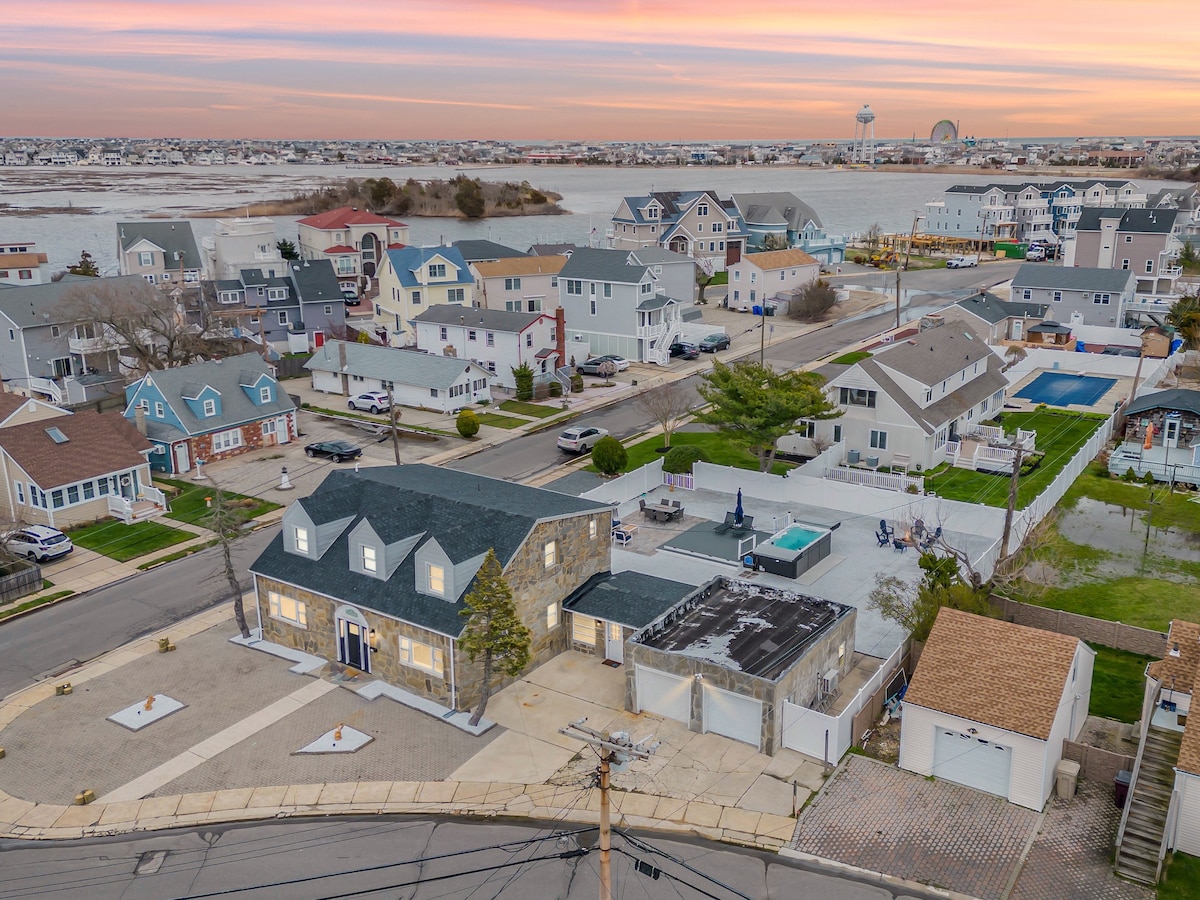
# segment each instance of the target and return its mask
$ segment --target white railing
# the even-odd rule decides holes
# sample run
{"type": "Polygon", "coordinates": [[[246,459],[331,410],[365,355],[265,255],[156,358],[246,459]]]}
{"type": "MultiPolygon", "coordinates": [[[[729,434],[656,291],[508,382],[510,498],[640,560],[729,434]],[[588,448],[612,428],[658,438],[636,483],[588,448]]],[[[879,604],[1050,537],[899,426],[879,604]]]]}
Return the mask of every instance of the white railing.
{"type": "Polygon", "coordinates": [[[1004,441],[1005,435],[1002,428],[995,426],[990,426],[979,424],[975,424],[967,429],[965,433],[968,435],[977,434],[981,435],[986,441],[999,443],[1004,441]]]}
{"type": "Polygon", "coordinates": [[[1016,454],[1015,451],[1008,449],[984,446],[977,449],[975,456],[976,463],[986,462],[999,463],[1004,465],[1007,469],[1011,470],[1013,460],[1016,454]]]}
{"type": "Polygon", "coordinates": [[[662,461],[661,457],[641,467],[604,484],[581,495],[588,499],[617,504],[623,503],[649,491],[662,484],[662,461]]]}
{"type": "Polygon", "coordinates": [[[166,495],[162,490],[149,486],[143,486],[141,489],[139,499],[144,499],[166,510],[168,506],[166,495]]]}
{"type": "Polygon", "coordinates": [[[917,493],[924,493],[924,477],[905,475],[894,473],[882,473],[867,469],[844,467],[825,468],[823,476],[827,480],[900,492],[908,492],[911,486],[915,486],[917,493]]]}
{"type": "Polygon", "coordinates": [[[961,448],[960,442],[954,441],[947,441],[945,445],[945,452],[946,456],[952,463],[956,460],[961,448]]]}
{"type": "Polygon", "coordinates": [[[28,381],[28,386],[31,390],[49,395],[55,404],[60,404],[63,402],[63,394],[61,388],[53,381],[49,379],[37,377],[31,377],[28,381]]]}
{"type": "Polygon", "coordinates": [[[1022,448],[1025,452],[1032,452],[1035,450],[1036,436],[1036,431],[1028,430],[1018,429],[1016,433],[1016,444],[1022,448]]]}
{"type": "Polygon", "coordinates": [[[681,488],[689,491],[694,490],[694,476],[690,473],[670,473],[662,472],[662,483],[668,486],[681,488]]]}
{"type": "Polygon", "coordinates": [[[107,499],[107,506],[109,514],[114,517],[119,519],[126,524],[131,524],[133,517],[133,506],[132,501],[120,496],[115,496],[110,494],[107,499]]]}

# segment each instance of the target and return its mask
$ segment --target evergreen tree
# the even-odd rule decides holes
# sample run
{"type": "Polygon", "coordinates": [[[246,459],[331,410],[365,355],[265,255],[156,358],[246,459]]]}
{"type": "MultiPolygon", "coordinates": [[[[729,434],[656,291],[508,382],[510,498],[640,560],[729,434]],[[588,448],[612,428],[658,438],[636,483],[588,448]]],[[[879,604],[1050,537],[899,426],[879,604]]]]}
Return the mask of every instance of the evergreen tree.
{"type": "Polygon", "coordinates": [[[458,644],[473,664],[481,656],[483,661],[480,700],[470,720],[472,726],[477,725],[483,716],[490,695],[493,672],[498,671],[507,677],[517,677],[525,668],[531,659],[531,632],[521,620],[515,605],[511,588],[503,576],[500,564],[493,550],[489,550],[477,575],[474,589],[464,597],[466,608],[459,613],[470,618],[458,644]]]}
{"type": "Polygon", "coordinates": [[[96,265],[92,256],[85,250],[82,250],[79,262],[68,268],[68,272],[73,275],[92,277],[99,277],[101,273],[96,265]]]}

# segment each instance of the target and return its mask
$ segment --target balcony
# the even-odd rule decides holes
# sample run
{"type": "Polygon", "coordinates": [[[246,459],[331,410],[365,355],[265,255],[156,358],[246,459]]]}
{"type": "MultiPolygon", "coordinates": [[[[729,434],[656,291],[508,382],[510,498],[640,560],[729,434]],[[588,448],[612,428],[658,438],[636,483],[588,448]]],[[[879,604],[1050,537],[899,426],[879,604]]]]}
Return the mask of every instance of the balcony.
{"type": "Polygon", "coordinates": [[[68,346],[71,353],[81,354],[102,353],[112,348],[110,343],[106,338],[100,337],[82,338],[73,336],[68,338],[68,346]]]}

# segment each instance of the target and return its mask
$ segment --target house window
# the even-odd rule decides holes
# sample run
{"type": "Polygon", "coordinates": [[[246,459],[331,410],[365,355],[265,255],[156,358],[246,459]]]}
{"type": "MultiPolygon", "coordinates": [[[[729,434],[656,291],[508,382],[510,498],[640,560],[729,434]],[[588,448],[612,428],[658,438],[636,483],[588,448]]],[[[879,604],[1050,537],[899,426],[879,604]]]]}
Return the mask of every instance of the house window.
{"type": "Polygon", "coordinates": [[[840,387],[839,402],[840,405],[854,406],[860,406],[868,408],[876,408],[876,392],[871,390],[840,387]]]}
{"type": "Polygon", "coordinates": [[[598,530],[597,523],[595,518],[590,518],[588,525],[589,539],[596,539],[598,530]]]}
{"type": "Polygon", "coordinates": [[[51,500],[52,506],[56,509],[62,508],[65,505],[64,500],[64,492],[60,489],[51,492],[51,500]]]}
{"type": "Polygon", "coordinates": [[[288,315],[286,311],[279,311],[277,314],[277,320],[279,325],[283,325],[285,326],[289,324],[288,315]]]}
{"type": "Polygon", "coordinates": [[[399,637],[399,658],[402,664],[421,670],[439,678],[443,677],[444,666],[443,651],[430,645],[404,637],[399,637]]]}
{"type": "Polygon", "coordinates": [[[1133,239],[1132,235],[1125,235],[1124,238],[1125,243],[1132,243],[1133,239]]]}
{"type": "Polygon", "coordinates": [[[704,224],[703,222],[699,222],[698,224],[697,222],[697,232],[701,234],[704,230],[704,224]]]}
{"type": "Polygon", "coordinates": [[[462,303],[465,299],[465,292],[463,288],[455,288],[447,290],[447,296],[448,302],[455,303],[462,303]]]}
{"type": "Polygon", "coordinates": [[[332,316],[332,305],[325,305],[323,308],[323,314],[326,316],[332,316]]]}
{"type": "Polygon", "coordinates": [[[155,284],[155,278],[154,274],[146,274],[142,276],[146,282],[151,284],[155,284]]]}
{"type": "Polygon", "coordinates": [[[360,545],[361,563],[362,570],[366,573],[373,575],[377,573],[377,568],[376,547],[364,544],[360,545]]]}
{"type": "Polygon", "coordinates": [[[559,623],[559,607],[558,603],[552,603],[547,606],[546,611],[546,625],[547,629],[552,629],[557,627],[559,623]]]}
{"type": "Polygon", "coordinates": [[[1023,289],[1022,294],[1023,299],[1027,301],[1031,300],[1032,296],[1032,289],[1023,289]]]}
{"type": "Polygon", "coordinates": [[[467,334],[468,341],[475,342],[477,339],[477,332],[474,330],[468,330],[468,336],[467,334]]]}
{"type": "Polygon", "coordinates": [[[734,272],[734,281],[741,281],[741,270],[737,268],[734,272]]]}
{"type": "Polygon", "coordinates": [[[526,311],[531,312],[541,312],[542,308],[542,300],[539,298],[527,300],[527,307],[526,311]]]}
{"type": "Polygon", "coordinates": [[[603,296],[606,298],[612,298],[612,283],[603,283],[603,296]]]}
{"type": "Polygon", "coordinates": [[[697,205],[697,212],[698,216],[709,216],[709,207],[706,203],[702,203],[697,205]]]}
{"type": "Polygon", "coordinates": [[[493,332],[485,332],[485,342],[486,346],[491,347],[495,347],[495,336],[493,332]]]}
{"type": "Polygon", "coordinates": [[[887,450],[887,432],[871,429],[869,439],[871,449],[887,450]]]}
{"type": "Polygon", "coordinates": [[[165,417],[165,409],[164,404],[160,401],[155,401],[154,406],[154,413],[155,417],[161,419],[165,417]]]}
{"type": "Polygon", "coordinates": [[[925,397],[924,402],[929,403],[932,401],[932,397],[933,393],[932,389],[927,389],[925,392],[925,397]]]}
{"type": "Polygon", "coordinates": [[[50,330],[51,332],[51,337],[56,338],[60,337],[60,327],[56,325],[52,325],[50,330]]]}
{"type": "Polygon", "coordinates": [[[440,340],[444,341],[448,339],[448,330],[446,326],[441,326],[439,329],[439,334],[440,340]]]}
{"type": "Polygon", "coordinates": [[[840,443],[842,440],[842,426],[839,424],[835,424],[833,427],[833,439],[834,443],[840,443]]]}
{"type": "Polygon", "coordinates": [[[268,386],[260,388],[260,402],[266,403],[272,400],[271,388],[268,386]]]}
{"type": "Polygon", "coordinates": [[[520,290],[521,288],[521,280],[518,276],[514,278],[505,278],[505,291],[520,290]]]}
{"type": "Polygon", "coordinates": [[[206,417],[210,417],[216,415],[216,401],[213,399],[207,399],[203,401],[203,415],[206,417]]]}
{"type": "Polygon", "coordinates": [[[815,433],[815,422],[810,420],[801,420],[796,423],[795,429],[795,433],[802,438],[812,438],[815,433]]]}
{"type": "Polygon", "coordinates": [[[1061,291],[1053,291],[1052,294],[1052,301],[1057,302],[1061,302],[1063,298],[1063,295],[1061,291]]]}
{"type": "Polygon", "coordinates": [[[597,316],[597,301],[591,298],[589,306],[590,316],[597,316]]]}
{"type": "Polygon", "coordinates": [[[445,570],[442,566],[429,563],[426,567],[427,581],[428,587],[430,592],[439,596],[444,596],[445,590],[445,570]]]}
{"type": "Polygon", "coordinates": [[[108,478],[102,478],[97,481],[98,495],[101,496],[107,496],[110,492],[110,482],[108,478]]]}
{"type": "Polygon", "coordinates": [[[268,288],[267,293],[268,300],[282,300],[287,298],[287,290],[284,288],[268,288]]]}
{"type": "Polygon", "coordinates": [[[418,289],[417,291],[411,291],[411,303],[414,305],[421,305],[422,302],[421,297],[421,293],[418,289]]]}
{"type": "Polygon", "coordinates": [[[146,267],[152,266],[154,262],[153,252],[139,252],[138,256],[139,266],[146,267]]]}
{"type": "Polygon", "coordinates": [[[226,431],[214,434],[212,438],[212,452],[219,453],[238,448],[243,445],[241,429],[231,429],[226,431]]]}
{"type": "Polygon", "coordinates": [[[1121,270],[1129,270],[1130,266],[1130,259],[1122,259],[1121,270]]]}
{"type": "Polygon", "coordinates": [[[15,341],[15,330],[10,328],[8,331],[10,341],[15,341]]]}
{"type": "Polygon", "coordinates": [[[437,398],[439,395],[439,390],[436,388],[430,388],[430,394],[431,398],[437,398]]]}
{"type": "Polygon", "coordinates": [[[522,302],[519,300],[505,301],[505,310],[511,312],[522,312],[522,302]]]}
{"type": "Polygon", "coordinates": [[[269,615],[273,618],[288,622],[303,628],[307,627],[306,605],[302,602],[274,591],[268,591],[269,615]]]}
{"type": "Polygon", "coordinates": [[[20,504],[25,504],[25,495],[23,482],[15,481],[14,485],[17,501],[20,504]]]}
{"type": "Polygon", "coordinates": [[[18,270],[18,280],[32,280],[32,269],[22,269],[18,270]]]}
{"type": "Polygon", "coordinates": [[[446,276],[446,266],[443,264],[430,264],[428,268],[430,278],[442,278],[446,276]]]}
{"type": "Polygon", "coordinates": [[[1145,270],[1147,274],[1152,274],[1154,270],[1154,265],[1153,260],[1147,260],[1145,270]]]}
{"type": "Polygon", "coordinates": [[[576,614],[572,615],[572,640],[577,643],[594,647],[596,640],[596,630],[595,621],[592,617],[576,614]]]}
{"type": "Polygon", "coordinates": [[[277,433],[277,424],[274,419],[270,419],[262,422],[262,434],[265,436],[273,435],[277,433]]]}
{"type": "Polygon", "coordinates": [[[557,541],[548,541],[544,547],[544,566],[547,570],[553,567],[557,564],[557,541]]]}
{"type": "Polygon", "coordinates": [[[582,295],[582,280],[566,279],[566,294],[571,295],[582,295]]]}
{"type": "Polygon", "coordinates": [[[88,481],[82,484],[82,492],[84,500],[91,500],[95,498],[95,481],[88,481]]]}
{"type": "Polygon", "coordinates": [[[528,332],[525,336],[525,346],[528,348],[532,348],[533,344],[533,334],[528,332]]]}
{"type": "Polygon", "coordinates": [[[1111,295],[1107,293],[1095,293],[1093,296],[1093,303],[1096,305],[1109,305],[1110,303],[1111,295]]]}

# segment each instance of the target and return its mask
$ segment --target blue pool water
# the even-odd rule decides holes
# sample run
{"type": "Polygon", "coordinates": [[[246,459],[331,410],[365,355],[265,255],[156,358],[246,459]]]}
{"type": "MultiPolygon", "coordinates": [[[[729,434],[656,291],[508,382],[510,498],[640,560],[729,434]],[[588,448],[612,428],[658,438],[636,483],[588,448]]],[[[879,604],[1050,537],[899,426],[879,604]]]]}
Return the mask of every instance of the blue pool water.
{"type": "Polygon", "coordinates": [[[823,532],[816,531],[797,525],[792,525],[778,536],[772,539],[771,543],[784,549],[795,551],[804,548],[814,541],[821,537],[823,532]]]}
{"type": "Polygon", "coordinates": [[[1089,406],[1094,404],[1116,384],[1117,379],[1094,376],[1078,375],[1062,372],[1044,372],[1014,395],[1018,398],[1026,399],[1034,403],[1063,407],[1070,405],[1089,406]]]}

